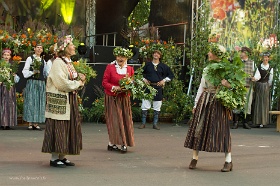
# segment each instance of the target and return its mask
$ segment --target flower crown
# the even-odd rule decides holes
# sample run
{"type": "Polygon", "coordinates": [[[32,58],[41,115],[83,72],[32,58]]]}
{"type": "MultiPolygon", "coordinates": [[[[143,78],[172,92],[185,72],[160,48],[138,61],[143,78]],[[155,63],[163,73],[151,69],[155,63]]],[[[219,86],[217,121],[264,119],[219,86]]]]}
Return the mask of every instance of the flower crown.
{"type": "Polygon", "coordinates": [[[224,47],[218,44],[213,43],[211,44],[210,45],[210,51],[219,58],[222,59],[227,57],[226,50],[224,47]]]}
{"type": "Polygon", "coordinates": [[[122,56],[128,58],[128,59],[132,57],[133,55],[132,51],[129,49],[122,48],[120,47],[116,47],[113,51],[113,55],[116,56],[122,56]]]}
{"type": "Polygon", "coordinates": [[[59,51],[64,51],[65,49],[68,45],[68,44],[72,43],[73,39],[71,35],[68,35],[64,37],[62,41],[62,43],[59,48],[59,51]]]}

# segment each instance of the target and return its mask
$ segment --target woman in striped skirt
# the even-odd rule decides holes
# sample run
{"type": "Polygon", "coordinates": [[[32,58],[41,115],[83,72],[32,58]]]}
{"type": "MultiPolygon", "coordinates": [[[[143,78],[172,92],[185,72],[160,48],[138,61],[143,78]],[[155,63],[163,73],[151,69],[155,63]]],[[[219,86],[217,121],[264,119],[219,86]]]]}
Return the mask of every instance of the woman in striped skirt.
{"type": "MultiPolygon", "coordinates": [[[[232,170],[231,151],[231,138],[230,133],[229,114],[229,110],[224,107],[215,97],[216,92],[216,88],[205,78],[207,71],[207,67],[206,67],[202,76],[200,84],[195,100],[195,105],[193,109],[193,118],[190,124],[186,139],[184,145],[187,148],[193,149],[193,156],[189,166],[190,170],[195,168],[198,160],[198,155],[199,151],[214,152],[224,152],[226,157],[224,167],[220,170],[223,172],[228,172],[232,170]]],[[[210,49],[210,52],[208,54],[209,61],[214,61],[218,62],[220,61],[225,50],[222,46],[218,45],[217,49],[210,49]]],[[[223,79],[220,84],[228,88],[231,86],[227,80],[223,79]]]]}
{"type": "MultiPolygon", "coordinates": [[[[17,125],[17,112],[16,93],[16,87],[14,86],[10,87],[10,89],[6,89],[8,88],[1,82],[0,83],[0,121],[1,129],[6,130],[14,129],[10,127],[12,127],[17,125]]],[[[3,49],[2,54],[2,59],[4,59],[8,64],[10,61],[12,53],[10,49],[3,49]]],[[[19,79],[20,79],[18,75],[14,74],[13,75],[15,84],[16,83],[18,83],[19,79]]]]}
{"type": "Polygon", "coordinates": [[[109,143],[107,149],[110,151],[118,151],[119,149],[117,145],[121,145],[121,152],[123,153],[127,152],[127,146],[134,146],[134,131],[133,127],[132,114],[130,100],[130,96],[127,92],[123,92],[119,84],[120,79],[127,77],[133,76],[134,72],[133,68],[127,65],[127,59],[133,55],[129,50],[118,47],[116,47],[113,52],[117,59],[110,64],[108,64],[104,73],[102,84],[105,90],[105,116],[109,137],[109,143]]]}
{"type": "Polygon", "coordinates": [[[75,46],[73,45],[71,36],[67,36],[61,40],[58,56],[53,62],[53,64],[47,80],[46,91],[47,102],[46,105],[46,126],[44,139],[42,148],[42,152],[52,154],[49,166],[58,167],[74,166],[74,163],[65,158],[65,155],[79,155],[82,148],[82,138],[81,127],[77,97],[77,90],[84,85],[85,79],[85,75],[77,73],[71,61],[71,56],[75,54],[75,46]],[[76,79],[80,77],[81,80],[76,79]]]}

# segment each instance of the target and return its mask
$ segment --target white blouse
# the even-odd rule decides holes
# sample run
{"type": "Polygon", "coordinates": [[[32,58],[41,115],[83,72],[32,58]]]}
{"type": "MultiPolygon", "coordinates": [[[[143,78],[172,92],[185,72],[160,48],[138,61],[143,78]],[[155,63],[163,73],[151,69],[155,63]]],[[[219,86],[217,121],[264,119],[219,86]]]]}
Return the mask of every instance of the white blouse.
{"type": "MultiPolygon", "coordinates": [[[[33,62],[31,56],[29,56],[26,60],[24,67],[22,71],[22,73],[24,77],[24,78],[28,78],[32,76],[33,74],[34,76],[34,72],[32,71],[30,71],[30,67],[33,62]]],[[[45,61],[44,60],[44,65],[43,74],[46,74],[47,71],[49,71],[45,61]]],[[[35,53],[33,56],[36,57],[35,53]]]]}
{"type": "MultiPolygon", "coordinates": [[[[272,85],[273,77],[273,69],[272,67],[269,73],[269,80],[268,81],[270,87],[272,85]]],[[[265,65],[262,63],[261,66],[262,69],[268,70],[270,66],[269,64],[265,65]]]]}

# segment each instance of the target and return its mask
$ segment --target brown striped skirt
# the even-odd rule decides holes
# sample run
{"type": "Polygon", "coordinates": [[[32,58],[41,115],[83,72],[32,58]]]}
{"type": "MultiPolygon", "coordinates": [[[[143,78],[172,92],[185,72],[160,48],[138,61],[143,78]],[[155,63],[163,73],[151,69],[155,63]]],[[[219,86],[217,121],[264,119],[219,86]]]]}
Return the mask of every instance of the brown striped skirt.
{"type": "Polygon", "coordinates": [[[82,136],[80,118],[77,99],[77,94],[71,94],[69,95],[70,103],[70,120],[58,120],[47,118],[46,121],[46,126],[44,139],[42,148],[42,152],[47,153],[55,153],[67,155],[76,155],[80,154],[80,150],[82,149],[82,136]]]}
{"type": "Polygon", "coordinates": [[[132,117],[131,105],[129,96],[116,96],[118,97],[113,96],[105,95],[105,116],[107,128],[108,130],[109,140],[112,144],[130,146],[134,146],[134,131],[132,117]]]}
{"type": "Polygon", "coordinates": [[[213,152],[231,152],[231,140],[229,119],[230,115],[230,111],[223,106],[215,97],[215,93],[211,92],[204,91],[201,96],[199,100],[191,123],[190,124],[186,139],[184,145],[184,147],[200,151],[213,152]]]}

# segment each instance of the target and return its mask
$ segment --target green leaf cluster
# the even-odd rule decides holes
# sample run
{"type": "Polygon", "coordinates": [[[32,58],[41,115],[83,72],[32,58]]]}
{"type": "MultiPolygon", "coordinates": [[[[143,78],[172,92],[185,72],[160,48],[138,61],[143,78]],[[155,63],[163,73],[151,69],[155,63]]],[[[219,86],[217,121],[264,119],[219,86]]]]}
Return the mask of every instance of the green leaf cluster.
{"type": "Polygon", "coordinates": [[[141,67],[136,70],[134,76],[132,77],[125,77],[119,81],[121,88],[125,90],[125,91],[129,91],[132,95],[132,98],[135,99],[140,99],[152,100],[155,95],[156,95],[157,91],[156,89],[151,86],[147,84],[143,81],[143,69],[144,63],[141,67]]]}
{"type": "Polygon", "coordinates": [[[246,102],[246,96],[245,79],[247,76],[243,69],[244,65],[241,60],[237,53],[234,53],[231,61],[227,59],[223,59],[219,62],[211,61],[209,65],[206,68],[205,74],[205,78],[212,84],[217,87],[216,98],[219,99],[224,106],[231,110],[234,109],[239,109],[243,108],[246,102]],[[228,88],[221,85],[221,80],[226,79],[230,84],[232,88],[228,88]]]}
{"type": "Polygon", "coordinates": [[[10,89],[14,84],[13,78],[12,71],[10,64],[6,62],[7,61],[1,59],[0,62],[0,82],[4,84],[9,91],[10,89]]]}

